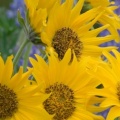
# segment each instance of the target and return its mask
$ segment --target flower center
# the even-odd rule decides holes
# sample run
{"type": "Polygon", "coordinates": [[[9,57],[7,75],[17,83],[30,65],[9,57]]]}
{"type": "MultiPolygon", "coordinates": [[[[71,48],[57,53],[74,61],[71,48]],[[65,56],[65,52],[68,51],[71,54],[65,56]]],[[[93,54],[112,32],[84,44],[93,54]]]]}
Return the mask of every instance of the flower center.
{"type": "Polygon", "coordinates": [[[46,88],[45,92],[48,94],[50,94],[49,98],[47,99],[43,102],[44,108],[50,115],[53,115],[54,113],[53,119],[56,120],[63,120],[67,119],[72,115],[75,110],[75,108],[74,103],[75,105],[74,98],[74,94],[73,90],[72,90],[67,86],[63,84],[61,84],[55,83],[55,84],[50,86],[47,88],[46,88]]]}
{"type": "Polygon", "coordinates": [[[3,85],[0,84],[0,119],[6,119],[12,117],[14,113],[18,110],[18,102],[17,97],[13,90],[9,89],[7,86],[3,85]]]}
{"type": "MultiPolygon", "coordinates": [[[[73,50],[75,54],[78,59],[80,58],[82,48],[83,48],[82,42],[80,41],[78,35],[73,31],[69,28],[65,27],[63,28],[62,28],[57,31],[56,32],[53,38],[53,40],[52,45],[55,50],[58,54],[58,56],[60,60],[63,59],[64,55],[69,48],[72,50],[72,54],[73,54],[73,50]]],[[[71,56],[72,58],[72,55],[71,56]]]]}
{"type": "Polygon", "coordinates": [[[118,98],[120,101],[120,83],[118,83],[117,88],[117,92],[118,98]]]}

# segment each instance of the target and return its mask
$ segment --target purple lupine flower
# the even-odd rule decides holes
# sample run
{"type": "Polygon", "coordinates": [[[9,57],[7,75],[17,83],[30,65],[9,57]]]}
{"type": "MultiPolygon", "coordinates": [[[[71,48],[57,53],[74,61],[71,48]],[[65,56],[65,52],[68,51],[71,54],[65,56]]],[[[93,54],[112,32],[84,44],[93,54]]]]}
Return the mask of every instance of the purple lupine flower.
{"type": "MultiPolygon", "coordinates": [[[[43,56],[43,55],[40,51],[40,50],[44,50],[44,47],[39,45],[35,45],[33,44],[31,49],[30,52],[29,57],[35,58],[35,54],[37,54],[41,56],[43,56]]],[[[26,51],[27,48],[26,48],[23,53],[24,53],[19,61],[19,66],[22,66],[24,63],[24,55],[26,51]]],[[[28,61],[28,66],[31,67],[30,61],[28,61]]]]}
{"type": "Polygon", "coordinates": [[[11,18],[18,16],[17,15],[18,8],[23,16],[24,16],[24,1],[22,0],[13,0],[13,1],[10,5],[10,7],[8,11],[7,12],[8,17],[11,18]]]}
{"type": "MultiPolygon", "coordinates": [[[[115,41],[114,40],[110,40],[112,41],[106,42],[100,45],[101,47],[112,46],[116,46],[117,45],[115,41]]],[[[109,35],[109,31],[107,30],[105,30],[101,32],[100,35],[100,36],[104,36],[103,37],[107,35],[109,35]]]]}
{"type": "MultiPolygon", "coordinates": [[[[110,46],[114,46],[118,47],[118,51],[120,51],[120,43],[116,43],[114,40],[110,40],[112,41],[106,42],[100,45],[102,47],[110,46]]],[[[109,34],[110,33],[106,30],[105,30],[101,32],[100,36],[105,36],[109,34]]]]}
{"type": "Polygon", "coordinates": [[[34,45],[33,45],[30,53],[30,57],[34,57],[34,54],[40,54],[40,50],[38,50],[42,48],[42,46],[34,45]]]}
{"type": "Polygon", "coordinates": [[[24,62],[22,57],[19,61],[19,66],[22,66],[24,62]]]}
{"type": "Polygon", "coordinates": [[[119,15],[120,15],[120,0],[115,0],[115,5],[119,6],[119,8],[115,10],[115,13],[119,15]]]}
{"type": "MultiPolygon", "coordinates": [[[[35,58],[35,54],[39,54],[37,55],[43,56],[43,55],[40,50],[44,50],[44,47],[40,45],[35,45],[33,44],[31,49],[30,54],[29,56],[33,58],[35,58]]],[[[29,60],[28,62],[28,66],[31,67],[31,64],[29,60]]]]}
{"type": "Polygon", "coordinates": [[[110,109],[108,109],[104,111],[97,114],[97,115],[101,115],[102,116],[106,119],[108,113],[110,109]]]}

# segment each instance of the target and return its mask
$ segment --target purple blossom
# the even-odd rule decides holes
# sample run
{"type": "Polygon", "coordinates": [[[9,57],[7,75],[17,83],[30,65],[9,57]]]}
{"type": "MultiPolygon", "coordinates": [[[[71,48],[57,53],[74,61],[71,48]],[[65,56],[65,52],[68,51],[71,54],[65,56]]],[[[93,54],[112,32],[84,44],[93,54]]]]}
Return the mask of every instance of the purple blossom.
{"type": "MultiPolygon", "coordinates": [[[[113,39],[112,41],[108,42],[106,42],[100,45],[102,47],[110,46],[114,46],[115,43],[113,39]]],[[[101,36],[103,37],[109,35],[109,31],[107,30],[105,30],[101,32],[100,35],[101,36]]]]}
{"type": "Polygon", "coordinates": [[[24,1],[22,0],[13,0],[13,2],[11,3],[9,7],[10,7],[8,11],[7,12],[8,17],[11,18],[16,17],[18,9],[19,9],[22,15],[24,16],[24,1]]]}
{"type": "MultiPolygon", "coordinates": [[[[44,47],[39,45],[35,45],[33,44],[31,49],[30,52],[29,57],[35,58],[35,54],[37,54],[41,56],[42,56],[44,55],[40,52],[41,48],[43,51],[44,47]]],[[[23,52],[22,56],[19,62],[19,66],[22,66],[24,63],[24,59],[27,47],[26,47],[24,51],[23,52]]],[[[31,67],[30,61],[28,61],[28,66],[31,67]]]]}
{"type": "Polygon", "coordinates": [[[119,8],[115,10],[115,13],[119,15],[120,15],[120,0],[115,0],[115,5],[119,6],[119,8]]]}
{"type": "Polygon", "coordinates": [[[34,57],[34,54],[40,54],[40,48],[41,50],[42,46],[33,45],[31,50],[30,53],[30,57],[34,57]]]}
{"type": "Polygon", "coordinates": [[[100,115],[104,117],[106,119],[108,113],[110,109],[108,109],[102,112],[98,113],[98,115],[100,115]]]}
{"type": "MultiPolygon", "coordinates": [[[[111,42],[106,42],[100,45],[101,47],[112,46],[118,46],[119,48],[119,44],[118,44],[113,40],[109,41],[111,42]]],[[[103,37],[107,35],[109,35],[109,34],[108,30],[105,30],[101,32],[100,35],[100,36],[104,36],[103,37]]]]}

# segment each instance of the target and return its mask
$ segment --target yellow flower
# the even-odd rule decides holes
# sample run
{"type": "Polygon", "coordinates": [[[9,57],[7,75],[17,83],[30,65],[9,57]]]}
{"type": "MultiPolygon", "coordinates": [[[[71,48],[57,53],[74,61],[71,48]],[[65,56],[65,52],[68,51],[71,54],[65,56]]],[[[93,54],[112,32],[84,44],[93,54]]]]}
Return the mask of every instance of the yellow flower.
{"type": "Polygon", "coordinates": [[[23,68],[21,67],[18,72],[14,76],[13,73],[13,69],[12,56],[8,57],[5,64],[1,56],[0,59],[0,120],[38,120],[39,116],[39,111],[41,110],[36,107],[37,105],[38,107],[39,103],[38,99],[42,98],[40,97],[42,96],[34,95],[37,91],[37,86],[35,85],[27,85],[28,83],[28,78],[30,75],[32,71],[33,70],[30,70],[25,73],[23,73],[23,68]]]}
{"type": "Polygon", "coordinates": [[[96,81],[90,76],[85,72],[86,66],[85,68],[86,62],[90,60],[87,58],[80,62],[77,61],[76,57],[74,57],[72,62],[71,63],[70,62],[71,53],[69,49],[66,53],[64,58],[60,61],[53,55],[49,56],[49,63],[46,63],[40,56],[36,55],[37,60],[30,58],[33,68],[33,75],[35,78],[38,84],[42,87],[40,91],[45,94],[50,96],[41,103],[41,112],[40,116],[44,115],[46,117],[40,119],[45,120],[53,120],[51,119],[60,120],[73,120],[77,119],[81,120],[85,119],[86,120],[103,120],[102,116],[97,116],[89,112],[85,109],[85,104],[87,100],[88,96],[87,97],[87,92],[94,88],[100,84],[98,81],[96,81]]]}
{"type": "Polygon", "coordinates": [[[35,1],[24,0],[25,2],[25,4],[27,8],[28,12],[28,16],[26,17],[27,25],[26,24],[27,32],[27,36],[29,40],[36,44],[41,43],[40,39],[41,35],[41,33],[46,25],[47,11],[45,7],[44,9],[40,8],[38,10],[38,4],[39,0],[33,0],[35,1]]]}
{"type": "MultiPolygon", "coordinates": [[[[28,17],[30,17],[25,19],[30,19],[26,22],[28,22],[27,29],[28,27],[28,34],[27,32],[28,39],[30,39],[34,44],[38,44],[41,43],[41,33],[46,25],[46,20],[53,5],[55,4],[56,0],[36,0],[32,1],[34,0],[24,0],[26,6],[28,11],[28,17]]],[[[56,1],[59,1],[60,4],[60,0],[58,0],[56,1]]]]}
{"type": "Polygon", "coordinates": [[[53,6],[56,2],[56,1],[60,3],[62,3],[60,1],[62,0],[48,0],[50,1],[46,0],[37,0],[39,1],[38,4],[37,9],[42,8],[44,9],[45,7],[47,9],[48,15],[51,10],[53,6]]]}
{"type": "MultiPolygon", "coordinates": [[[[57,1],[60,3],[60,0],[49,0],[50,1],[46,0],[33,0],[35,1],[29,0],[24,0],[27,7],[27,8],[31,9],[32,8],[36,8],[36,10],[41,9],[47,9],[47,12],[50,12],[51,9],[55,3],[57,1]]],[[[39,15],[39,17],[40,17],[40,16],[39,15]]],[[[34,18],[33,17],[33,19],[34,19],[34,18]]]]}
{"type": "Polygon", "coordinates": [[[84,0],[87,2],[91,4],[91,6],[96,7],[100,6],[100,5],[105,7],[110,5],[110,1],[108,0],[84,0]]]}
{"type": "Polygon", "coordinates": [[[104,14],[102,14],[98,21],[103,25],[106,24],[110,24],[110,26],[108,30],[108,31],[116,36],[115,40],[118,42],[119,40],[119,36],[120,38],[118,31],[116,30],[120,29],[120,20],[119,16],[117,16],[114,12],[114,10],[118,8],[118,6],[114,5],[114,2],[110,2],[109,0],[84,0],[86,1],[94,8],[100,6],[101,6],[101,11],[105,10],[104,14]]]}
{"type": "Polygon", "coordinates": [[[103,64],[98,65],[98,67],[96,71],[97,72],[93,72],[91,71],[89,72],[95,76],[95,78],[96,78],[100,80],[103,85],[104,88],[100,89],[93,90],[93,92],[91,94],[102,96],[106,99],[100,104],[100,107],[110,107],[110,110],[107,116],[106,120],[113,120],[118,117],[120,116],[120,66],[119,68],[120,64],[120,53],[118,51],[114,50],[111,52],[113,52],[115,56],[114,56],[107,52],[103,52],[103,53],[107,59],[108,60],[108,64],[105,63],[103,64]]]}
{"type": "Polygon", "coordinates": [[[58,54],[58,58],[61,60],[63,57],[68,48],[71,48],[73,52],[74,51],[77,58],[78,59],[85,55],[86,56],[90,55],[96,57],[100,56],[102,51],[105,50],[112,50],[110,49],[114,47],[105,47],[103,48],[99,47],[99,45],[107,41],[109,41],[115,38],[114,34],[106,36],[107,37],[98,37],[99,33],[104,30],[109,28],[110,27],[109,24],[107,24],[97,29],[92,29],[93,26],[98,20],[104,12],[102,11],[101,13],[101,7],[95,8],[92,9],[82,14],[80,14],[80,12],[83,6],[84,2],[84,0],[79,0],[77,4],[73,7],[73,0],[67,0],[62,4],[61,4],[57,2],[56,3],[50,13],[48,20],[47,25],[45,29],[46,30],[41,33],[41,38],[44,44],[45,43],[47,46],[47,50],[51,55],[51,52],[54,52],[58,54]]]}

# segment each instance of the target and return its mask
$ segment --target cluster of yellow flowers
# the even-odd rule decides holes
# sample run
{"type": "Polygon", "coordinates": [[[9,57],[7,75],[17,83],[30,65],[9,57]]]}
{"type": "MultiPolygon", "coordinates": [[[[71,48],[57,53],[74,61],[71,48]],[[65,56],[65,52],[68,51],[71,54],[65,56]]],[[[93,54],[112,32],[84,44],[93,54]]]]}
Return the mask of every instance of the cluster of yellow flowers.
{"type": "Polygon", "coordinates": [[[26,20],[25,28],[27,36],[29,40],[36,44],[41,43],[45,48],[46,53],[48,60],[46,61],[41,57],[37,54],[35,55],[36,59],[30,57],[30,61],[32,65],[32,68],[28,67],[27,71],[23,73],[23,67],[20,67],[18,72],[14,74],[14,67],[12,59],[14,60],[13,55],[7,58],[6,62],[3,61],[2,57],[0,57],[0,120],[104,120],[103,116],[96,114],[105,110],[110,109],[108,114],[106,120],[113,120],[120,116],[120,66],[120,54],[115,46],[105,47],[100,47],[100,44],[113,40],[120,43],[120,37],[118,31],[120,28],[120,18],[113,11],[118,8],[114,4],[114,3],[107,0],[79,0],[75,5],[73,0],[66,0],[62,3],[61,0],[24,0],[28,11],[27,14],[28,18],[26,20]],[[103,30],[108,30],[109,34],[103,37],[99,35],[103,30]],[[87,10],[83,11],[84,5],[86,3],[92,6],[87,10]],[[112,50],[112,54],[108,53],[112,50]],[[101,56],[105,56],[104,60],[101,56]]]}

